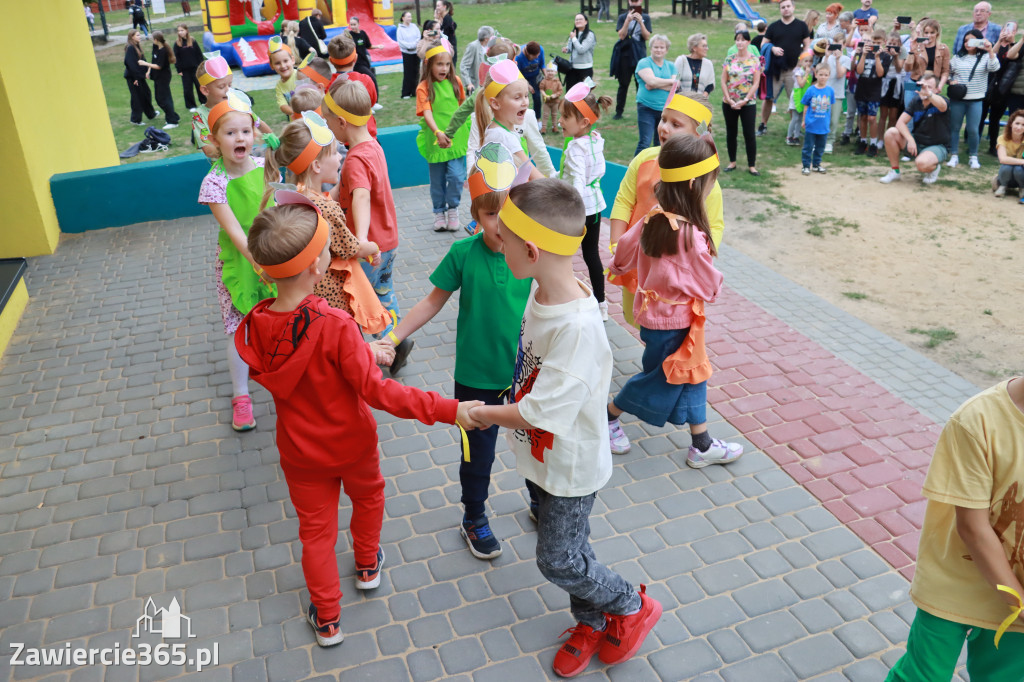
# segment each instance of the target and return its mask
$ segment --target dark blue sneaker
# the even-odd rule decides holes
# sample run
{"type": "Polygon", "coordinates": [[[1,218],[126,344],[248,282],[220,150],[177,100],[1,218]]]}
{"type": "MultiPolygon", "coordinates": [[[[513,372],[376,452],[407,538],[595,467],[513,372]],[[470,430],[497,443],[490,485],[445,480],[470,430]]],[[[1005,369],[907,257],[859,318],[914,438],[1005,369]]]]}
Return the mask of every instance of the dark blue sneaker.
{"type": "Polygon", "coordinates": [[[502,551],[500,544],[491,531],[486,515],[482,515],[472,521],[464,518],[460,528],[461,533],[467,543],[472,554],[479,559],[492,559],[501,555],[502,551]]]}
{"type": "Polygon", "coordinates": [[[312,604],[310,604],[307,613],[307,620],[313,628],[318,645],[322,647],[329,647],[339,644],[344,640],[344,636],[340,628],[340,619],[330,623],[321,625],[317,613],[317,608],[312,604]]]}
{"type": "Polygon", "coordinates": [[[361,567],[357,564],[355,586],[358,589],[365,590],[377,588],[380,584],[381,578],[381,571],[384,561],[384,553],[382,548],[378,548],[375,566],[361,567]]]}

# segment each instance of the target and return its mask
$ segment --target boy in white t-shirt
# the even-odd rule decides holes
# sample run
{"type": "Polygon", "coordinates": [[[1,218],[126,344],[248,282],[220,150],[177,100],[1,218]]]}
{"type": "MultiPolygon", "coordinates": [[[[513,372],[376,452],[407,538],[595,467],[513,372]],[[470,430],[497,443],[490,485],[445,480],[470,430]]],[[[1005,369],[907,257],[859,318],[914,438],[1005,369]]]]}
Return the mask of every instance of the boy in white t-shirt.
{"type": "Polygon", "coordinates": [[[572,186],[555,179],[539,179],[512,189],[498,216],[505,260],[515,278],[535,280],[524,314],[509,405],[475,407],[472,420],[506,427],[518,468],[538,501],[536,562],[544,577],[570,594],[571,611],[578,622],[553,661],[555,673],[566,678],[583,672],[595,652],[606,665],[624,662],[635,654],[662,614],[661,604],[647,595],[643,584],[638,593],[627,580],[598,562],[589,543],[589,516],[598,491],[610,478],[612,467],[605,405],[610,385],[612,356],[596,300],[587,286],[573,275],[573,257],[582,242],[586,212],[581,196],[572,186]]]}

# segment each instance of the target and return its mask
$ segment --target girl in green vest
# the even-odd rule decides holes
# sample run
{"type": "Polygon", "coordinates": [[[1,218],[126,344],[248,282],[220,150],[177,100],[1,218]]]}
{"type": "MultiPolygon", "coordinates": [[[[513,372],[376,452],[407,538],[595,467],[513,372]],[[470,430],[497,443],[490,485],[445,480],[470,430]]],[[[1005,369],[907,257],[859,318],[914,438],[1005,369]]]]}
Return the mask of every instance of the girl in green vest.
{"type": "Polygon", "coordinates": [[[233,337],[244,316],[261,300],[276,296],[274,286],[262,280],[254,266],[247,244],[247,236],[250,225],[259,211],[264,192],[264,159],[252,156],[255,120],[248,97],[240,91],[229,90],[226,99],[212,107],[208,116],[211,143],[220,153],[200,186],[199,203],[208,205],[220,228],[216,264],[216,287],[225,331],[230,337],[227,344],[228,364],[233,389],[232,410],[232,426],[237,432],[256,428],[248,388],[248,367],[238,354],[233,337]]]}
{"type": "Polygon", "coordinates": [[[417,137],[417,147],[429,164],[430,193],[433,206],[435,232],[456,231],[459,227],[459,207],[462,188],[466,178],[466,157],[469,133],[468,121],[458,128],[453,137],[447,136],[444,131],[456,110],[465,99],[465,92],[460,78],[455,74],[450,47],[445,40],[433,44],[425,51],[420,82],[416,91],[417,115],[422,117],[421,130],[417,137]]]}

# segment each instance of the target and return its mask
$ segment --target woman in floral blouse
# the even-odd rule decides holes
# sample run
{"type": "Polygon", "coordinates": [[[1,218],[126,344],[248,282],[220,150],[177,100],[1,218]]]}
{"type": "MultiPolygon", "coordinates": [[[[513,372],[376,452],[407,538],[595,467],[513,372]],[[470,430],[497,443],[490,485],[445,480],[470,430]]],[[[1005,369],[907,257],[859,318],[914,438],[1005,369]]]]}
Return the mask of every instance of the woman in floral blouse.
{"type": "Polygon", "coordinates": [[[762,70],[760,58],[752,55],[749,49],[751,38],[746,29],[735,32],[736,52],[726,57],[723,63],[721,82],[724,95],[722,106],[726,126],[727,146],[730,163],[723,171],[730,172],[736,168],[738,123],[742,123],[749,173],[753,175],[760,175],[755,166],[756,160],[756,138],[755,133],[756,111],[756,98],[762,70]]]}

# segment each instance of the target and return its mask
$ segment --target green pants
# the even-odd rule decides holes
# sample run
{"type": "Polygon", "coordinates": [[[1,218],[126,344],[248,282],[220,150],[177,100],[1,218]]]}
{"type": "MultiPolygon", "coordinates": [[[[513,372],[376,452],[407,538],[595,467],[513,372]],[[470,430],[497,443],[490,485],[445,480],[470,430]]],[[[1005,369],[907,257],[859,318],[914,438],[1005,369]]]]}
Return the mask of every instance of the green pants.
{"type": "Polygon", "coordinates": [[[972,681],[987,682],[1024,682],[1024,633],[1008,632],[1001,637],[999,650],[994,647],[994,631],[948,621],[918,609],[909,633],[906,652],[888,674],[885,682],[946,682],[952,679],[964,641],[967,640],[967,671],[972,681]]]}

